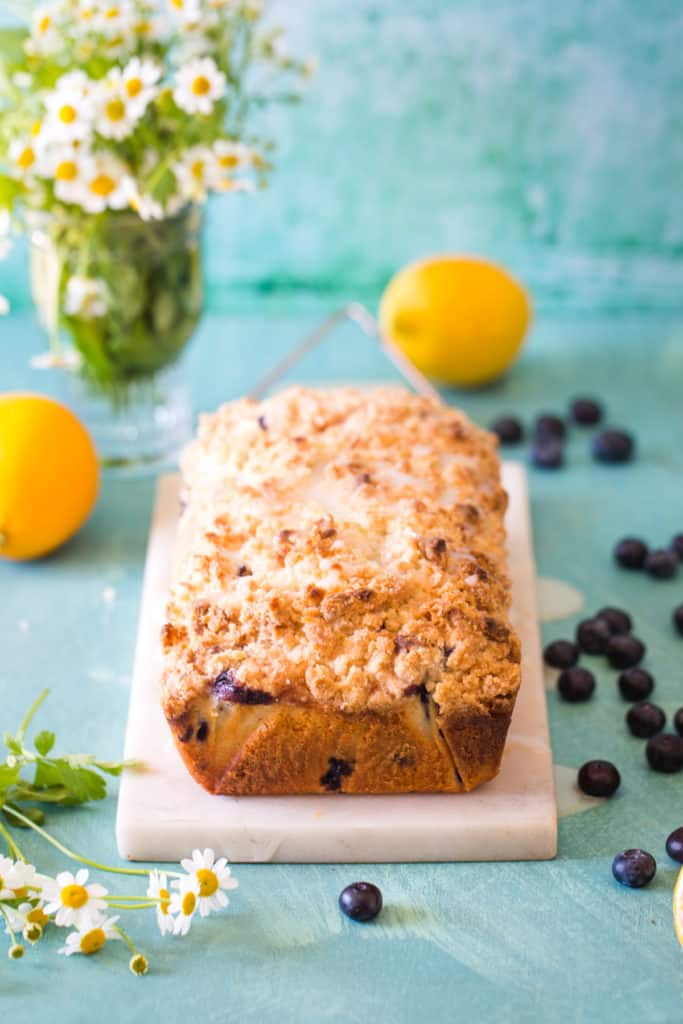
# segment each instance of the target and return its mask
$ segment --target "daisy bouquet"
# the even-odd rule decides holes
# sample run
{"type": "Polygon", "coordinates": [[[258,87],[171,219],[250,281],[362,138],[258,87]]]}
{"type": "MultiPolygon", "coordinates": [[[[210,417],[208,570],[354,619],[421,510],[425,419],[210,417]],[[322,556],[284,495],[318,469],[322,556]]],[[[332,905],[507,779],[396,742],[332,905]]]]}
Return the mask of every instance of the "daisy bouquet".
{"type": "Polygon", "coordinates": [[[4,32],[0,38],[0,210],[8,210],[32,233],[32,289],[42,320],[50,333],[56,361],[65,361],[59,337],[70,341],[69,358],[98,389],[120,397],[131,382],[151,376],[175,359],[196,327],[202,303],[199,233],[202,206],[211,193],[246,192],[264,184],[269,168],[269,144],[254,135],[253,114],[267,102],[296,99],[298,82],[308,67],[287,54],[280,31],[266,26],[259,0],[171,0],[163,8],[157,0],[57,0],[34,10],[31,27],[24,32],[4,32]]]}

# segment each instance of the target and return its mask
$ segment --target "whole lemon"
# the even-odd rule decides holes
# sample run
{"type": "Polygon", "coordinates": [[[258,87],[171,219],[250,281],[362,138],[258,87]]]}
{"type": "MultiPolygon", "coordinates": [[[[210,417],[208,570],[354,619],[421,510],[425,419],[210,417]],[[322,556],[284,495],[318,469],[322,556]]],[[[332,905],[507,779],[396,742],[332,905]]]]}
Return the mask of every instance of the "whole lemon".
{"type": "Polygon", "coordinates": [[[525,289],[502,268],[483,259],[461,256],[438,256],[409,265],[396,274],[386,287],[380,303],[379,318],[382,332],[398,345],[422,372],[449,385],[472,387],[483,385],[497,378],[511,365],[521,346],[531,318],[531,304],[525,289]]]}
{"type": "Polygon", "coordinates": [[[57,548],[77,531],[92,510],[98,492],[99,470],[97,455],[89,435],[76,416],[61,404],[43,396],[30,394],[0,394],[0,557],[16,560],[37,558],[57,548]]]}

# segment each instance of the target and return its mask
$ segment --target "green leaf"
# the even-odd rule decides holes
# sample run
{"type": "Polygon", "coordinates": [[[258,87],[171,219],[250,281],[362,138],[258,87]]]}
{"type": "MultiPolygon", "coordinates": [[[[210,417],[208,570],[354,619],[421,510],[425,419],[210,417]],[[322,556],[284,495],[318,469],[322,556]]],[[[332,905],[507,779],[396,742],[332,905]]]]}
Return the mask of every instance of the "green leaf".
{"type": "Polygon", "coordinates": [[[4,742],[10,753],[20,756],[23,752],[22,746],[12,734],[8,732],[4,732],[4,742]]]}
{"type": "Polygon", "coordinates": [[[98,761],[94,763],[98,770],[117,777],[121,775],[124,768],[131,768],[135,767],[136,763],[132,761],[124,762],[102,762],[98,761]]]}
{"type": "Polygon", "coordinates": [[[57,760],[53,765],[63,785],[69,789],[73,801],[80,803],[104,798],[106,794],[106,783],[100,775],[88,768],[74,768],[65,761],[57,760]]]}
{"type": "Polygon", "coordinates": [[[34,786],[40,788],[48,788],[61,785],[61,776],[51,762],[39,760],[36,766],[34,778],[34,786]]]}
{"type": "Polygon", "coordinates": [[[25,62],[24,42],[28,36],[28,31],[24,28],[17,28],[5,27],[0,30],[0,63],[15,66],[20,66],[25,62]]]}
{"type": "Polygon", "coordinates": [[[0,767],[0,791],[6,790],[15,784],[19,778],[20,770],[20,765],[10,766],[6,764],[2,764],[0,767]]]}
{"type": "MultiPolygon", "coordinates": [[[[45,822],[45,815],[43,811],[38,808],[32,807],[16,807],[24,816],[28,818],[36,824],[41,825],[45,822]]],[[[13,827],[26,829],[31,827],[16,818],[13,815],[5,813],[3,809],[3,813],[6,819],[13,827]]],[[[15,806],[12,804],[7,804],[10,807],[15,806]]]]}
{"type": "Polygon", "coordinates": [[[22,192],[22,187],[21,183],[7,175],[0,174],[0,209],[11,209],[16,198],[22,192]]]}
{"type": "Polygon", "coordinates": [[[35,736],[34,743],[35,749],[43,756],[47,755],[54,745],[55,739],[55,735],[52,731],[44,730],[35,736]]]}

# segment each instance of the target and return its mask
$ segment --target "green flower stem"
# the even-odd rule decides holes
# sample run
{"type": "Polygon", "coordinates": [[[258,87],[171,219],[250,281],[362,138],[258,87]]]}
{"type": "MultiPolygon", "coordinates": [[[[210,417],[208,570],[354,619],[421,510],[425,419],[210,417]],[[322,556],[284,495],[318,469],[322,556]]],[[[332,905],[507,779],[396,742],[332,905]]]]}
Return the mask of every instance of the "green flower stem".
{"type": "MultiPolygon", "coordinates": [[[[141,896],[130,896],[112,895],[112,896],[101,897],[108,902],[113,901],[118,903],[131,902],[141,902],[141,896]]],[[[144,901],[153,904],[160,903],[162,899],[153,897],[143,897],[144,901]]]]}
{"type": "Polygon", "coordinates": [[[132,955],[135,956],[137,952],[137,950],[132,940],[125,930],[118,925],[115,925],[114,927],[124,941],[128,947],[132,955]]]}
{"type": "Polygon", "coordinates": [[[8,830],[0,821],[0,834],[6,841],[9,851],[10,856],[16,860],[20,860],[26,862],[26,858],[8,830]]]}
{"type": "MultiPolygon", "coordinates": [[[[147,869],[123,868],[102,864],[89,859],[69,849],[53,837],[45,830],[33,822],[27,817],[9,806],[5,806],[4,811],[31,828],[61,852],[70,858],[98,870],[110,873],[148,877],[151,872],[147,869]]],[[[182,877],[182,873],[167,871],[166,874],[175,877],[182,877]]]]}
{"type": "Polygon", "coordinates": [[[156,906],[156,901],[152,902],[126,903],[120,903],[107,900],[108,906],[110,909],[131,910],[141,910],[150,909],[156,906]]]}
{"type": "Polygon", "coordinates": [[[46,687],[38,696],[34,701],[26,713],[19,727],[16,738],[20,743],[22,742],[26,731],[30,723],[40,707],[47,697],[50,691],[46,687]]]}
{"type": "Polygon", "coordinates": [[[10,937],[12,945],[18,944],[17,943],[16,935],[11,926],[9,917],[4,907],[0,903],[0,911],[5,921],[8,933],[10,937]]]}

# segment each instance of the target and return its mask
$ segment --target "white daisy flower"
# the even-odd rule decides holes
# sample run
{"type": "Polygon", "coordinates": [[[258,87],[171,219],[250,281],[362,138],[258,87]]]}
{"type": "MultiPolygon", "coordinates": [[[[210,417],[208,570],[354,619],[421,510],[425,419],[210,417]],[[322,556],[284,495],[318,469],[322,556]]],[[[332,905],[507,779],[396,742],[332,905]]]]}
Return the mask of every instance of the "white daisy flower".
{"type": "Polygon", "coordinates": [[[203,202],[214,182],[216,177],[215,160],[213,152],[208,146],[192,146],[182,154],[182,158],[171,166],[176,177],[181,195],[186,201],[203,202]]]}
{"type": "Polygon", "coordinates": [[[29,363],[32,369],[42,370],[63,369],[76,372],[81,368],[83,360],[82,356],[75,348],[64,347],[58,352],[48,351],[35,355],[30,358],[29,363]]]}
{"type": "Polygon", "coordinates": [[[104,281],[98,278],[91,278],[81,275],[74,275],[67,281],[64,300],[64,312],[69,316],[75,316],[85,319],[93,319],[104,316],[107,310],[107,293],[104,281]]]}
{"type": "Polygon", "coordinates": [[[38,168],[38,153],[35,139],[19,138],[13,140],[10,146],[9,153],[10,162],[17,177],[25,178],[34,175],[38,168]]]}
{"type": "Polygon", "coordinates": [[[185,935],[189,932],[194,915],[198,907],[199,898],[197,889],[198,885],[196,879],[189,877],[178,879],[175,884],[178,890],[172,893],[168,912],[174,917],[173,934],[178,935],[185,935]]]}
{"type": "Polygon", "coordinates": [[[91,135],[94,112],[91,91],[91,84],[88,78],[83,72],[75,71],[61,77],[56,83],[53,91],[47,94],[45,101],[47,116],[44,127],[46,138],[62,143],[82,142],[91,135]]]}
{"type": "Polygon", "coordinates": [[[55,195],[61,202],[78,204],[87,179],[87,172],[93,158],[87,153],[78,148],[67,146],[56,146],[48,149],[42,162],[44,175],[52,179],[55,195]]]}
{"type": "Polygon", "coordinates": [[[96,116],[95,127],[97,132],[104,137],[121,141],[129,135],[144,112],[145,106],[130,99],[124,84],[121,68],[113,68],[99,84],[94,97],[96,116]]]}
{"type": "Polygon", "coordinates": [[[208,115],[212,112],[214,103],[226,94],[226,78],[211,57],[202,57],[189,62],[179,69],[176,75],[176,85],[172,94],[178,107],[187,113],[208,115]]]}
{"type": "Polygon", "coordinates": [[[181,865],[196,886],[200,915],[205,917],[212,911],[216,911],[227,906],[229,902],[228,898],[222,890],[233,890],[238,888],[239,882],[232,877],[225,856],[216,860],[213,849],[206,848],[202,854],[198,849],[193,851],[192,858],[182,859],[181,865]]]}
{"type": "Polygon", "coordinates": [[[98,952],[108,940],[121,940],[122,938],[116,927],[119,916],[108,918],[99,915],[92,920],[79,926],[77,930],[68,934],[65,945],[59,949],[58,953],[68,956],[75,954],[91,955],[98,952]]]}
{"type": "Polygon", "coordinates": [[[13,898],[18,899],[25,899],[38,894],[42,888],[44,876],[38,874],[34,866],[19,860],[14,862],[11,870],[5,873],[0,865],[0,874],[5,882],[13,891],[13,898]]]}
{"type": "Polygon", "coordinates": [[[161,934],[172,933],[174,929],[174,920],[170,912],[171,899],[166,874],[153,870],[150,874],[147,896],[159,900],[156,910],[157,921],[161,934]]]}
{"type": "Polygon", "coordinates": [[[77,202],[88,213],[99,213],[107,209],[124,209],[128,204],[127,191],[130,174],[126,165],[111,154],[97,154],[83,167],[84,175],[83,187],[79,191],[77,202]]]}
{"type": "Polygon", "coordinates": [[[58,8],[54,5],[41,5],[34,10],[31,20],[30,51],[31,53],[45,56],[59,51],[64,43],[64,39],[59,29],[57,20],[58,8]]]}
{"type": "Polygon", "coordinates": [[[164,219],[166,213],[162,204],[147,195],[141,193],[135,181],[131,178],[129,178],[126,185],[126,190],[130,207],[134,210],[143,221],[156,220],[164,219]]]}
{"type": "Polygon", "coordinates": [[[14,898],[14,883],[16,868],[16,862],[4,855],[0,855],[0,899],[10,899],[14,898]]]}
{"type": "Polygon", "coordinates": [[[108,892],[103,886],[97,883],[86,884],[88,877],[88,869],[80,869],[75,876],[69,872],[62,872],[54,879],[45,879],[43,887],[43,898],[47,901],[44,909],[46,914],[55,914],[55,923],[60,926],[90,927],[90,923],[99,911],[106,908],[106,902],[100,898],[108,892]]]}
{"type": "Polygon", "coordinates": [[[124,68],[121,77],[123,89],[129,102],[139,107],[144,111],[149,103],[158,93],[157,85],[162,74],[162,69],[155,61],[145,58],[133,57],[124,68]]]}
{"type": "Polygon", "coordinates": [[[94,21],[94,29],[113,40],[125,39],[130,32],[135,18],[135,11],[133,5],[127,0],[106,0],[97,4],[97,11],[94,21]]]}

